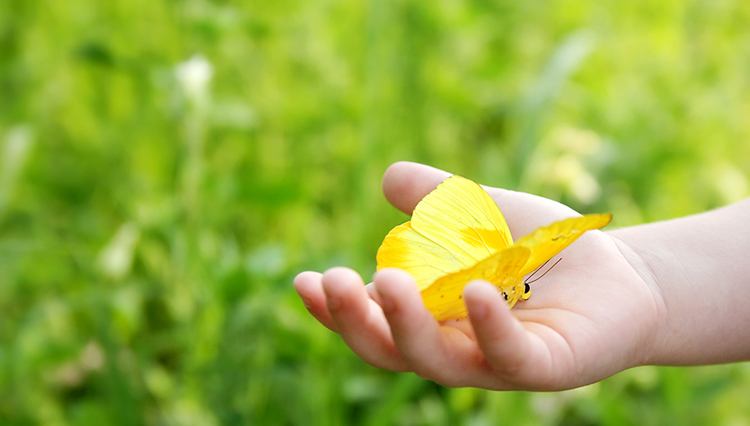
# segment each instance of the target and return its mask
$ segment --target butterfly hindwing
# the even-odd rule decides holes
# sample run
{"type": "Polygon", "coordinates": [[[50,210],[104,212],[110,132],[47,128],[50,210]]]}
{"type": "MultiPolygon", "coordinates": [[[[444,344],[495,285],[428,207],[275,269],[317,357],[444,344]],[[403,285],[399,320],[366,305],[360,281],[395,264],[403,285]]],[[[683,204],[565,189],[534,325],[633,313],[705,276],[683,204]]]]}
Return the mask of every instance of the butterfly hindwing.
{"type": "Polygon", "coordinates": [[[469,268],[439,278],[430,286],[422,291],[422,297],[425,305],[439,321],[464,317],[468,314],[462,298],[463,287],[472,280],[481,279],[491,282],[508,296],[508,303],[511,307],[523,294],[523,284],[521,280],[520,270],[526,263],[530,253],[528,248],[520,246],[513,247],[500,251],[469,268]]]}

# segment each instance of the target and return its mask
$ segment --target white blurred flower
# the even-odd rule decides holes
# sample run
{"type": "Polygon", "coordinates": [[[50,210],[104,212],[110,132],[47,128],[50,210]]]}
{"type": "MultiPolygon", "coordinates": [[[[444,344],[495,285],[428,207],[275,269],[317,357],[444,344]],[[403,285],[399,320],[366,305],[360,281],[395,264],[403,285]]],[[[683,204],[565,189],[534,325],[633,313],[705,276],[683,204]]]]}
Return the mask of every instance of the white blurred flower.
{"type": "Polygon", "coordinates": [[[572,154],[566,154],[557,159],[553,164],[550,176],[552,180],[565,189],[580,202],[586,204],[590,204],[597,200],[601,193],[601,188],[595,177],[588,172],[578,158],[572,154]]]}
{"type": "Polygon", "coordinates": [[[561,156],[555,160],[552,166],[550,176],[554,182],[568,183],[574,179],[581,173],[584,172],[584,168],[579,159],[575,155],[569,154],[561,156]]]}
{"type": "Polygon", "coordinates": [[[602,143],[601,138],[597,133],[591,130],[581,129],[565,126],[557,130],[554,136],[558,145],[563,151],[585,156],[590,155],[597,151],[600,147],[602,143]]]}
{"type": "Polygon", "coordinates": [[[98,371],[103,367],[105,360],[105,353],[103,348],[98,342],[91,340],[83,349],[79,357],[79,364],[84,370],[91,371],[98,371]]]}
{"type": "Polygon", "coordinates": [[[188,60],[178,64],[175,68],[175,76],[183,92],[189,100],[198,106],[203,106],[207,104],[209,91],[208,86],[213,75],[213,66],[202,54],[196,54],[188,60]]]}
{"type": "Polygon", "coordinates": [[[125,223],[119,228],[117,232],[101,252],[98,259],[99,265],[104,273],[115,279],[120,279],[127,275],[131,268],[135,247],[140,236],[140,232],[137,226],[132,223],[125,223]]]}
{"type": "Polygon", "coordinates": [[[592,204],[598,199],[601,194],[601,187],[593,175],[585,171],[582,171],[569,182],[569,190],[578,201],[585,204],[592,204]]]}

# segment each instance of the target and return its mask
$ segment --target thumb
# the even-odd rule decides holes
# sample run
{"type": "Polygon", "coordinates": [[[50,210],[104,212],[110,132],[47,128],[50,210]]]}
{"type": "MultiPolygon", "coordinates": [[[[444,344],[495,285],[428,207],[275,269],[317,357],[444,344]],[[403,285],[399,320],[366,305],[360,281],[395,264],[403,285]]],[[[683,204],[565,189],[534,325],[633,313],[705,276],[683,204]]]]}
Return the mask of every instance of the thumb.
{"type": "Polygon", "coordinates": [[[428,166],[416,163],[403,161],[392,164],[386,171],[383,178],[382,185],[383,191],[386,198],[392,205],[407,214],[412,214],[413,209],[421,199],[433,190],[444,180],[451,176],[450,173],[428,166]]]}

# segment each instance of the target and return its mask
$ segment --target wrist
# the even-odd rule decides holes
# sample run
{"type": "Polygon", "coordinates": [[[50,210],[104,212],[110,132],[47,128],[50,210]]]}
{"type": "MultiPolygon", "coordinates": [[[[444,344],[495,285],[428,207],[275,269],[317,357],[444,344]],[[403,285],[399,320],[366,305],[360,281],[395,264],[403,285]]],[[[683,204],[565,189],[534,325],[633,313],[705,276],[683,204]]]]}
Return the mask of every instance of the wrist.
{"type": "Polygon", "coordinates": [[[611,231],[610,236],[620,241],[617,247],[650,289],[657,304],[657,314],[643,363],[658,365],[701,365],[750,360],[750,310],[746,309],[750,301],[750,287],[746,278],[750,275],[750,265],[747,261],[747,255],[750,251],[750,223],[747,219],[750,208],[750,198],[723,208],[687,217],[611,231]]]}
{"type": "Polygon", "coordinates": [[[664,331],[670,329],[667,305],[659,280],[650,263],[654,261],[653,255],[645,256],[637,244],[633,244],[630,233],[633,228],[626,228],[607,232],[614,242],[623,257],[640,279],[651,295],[653,304],[652,309],[655,315],[646,315],[641,317],[647,321],[644,326],[643,339],[637,343],[638,347],[633,349],[633,366],[650,365],[658,364],[661,357],[662,347],[665,340],[664,331]]]}

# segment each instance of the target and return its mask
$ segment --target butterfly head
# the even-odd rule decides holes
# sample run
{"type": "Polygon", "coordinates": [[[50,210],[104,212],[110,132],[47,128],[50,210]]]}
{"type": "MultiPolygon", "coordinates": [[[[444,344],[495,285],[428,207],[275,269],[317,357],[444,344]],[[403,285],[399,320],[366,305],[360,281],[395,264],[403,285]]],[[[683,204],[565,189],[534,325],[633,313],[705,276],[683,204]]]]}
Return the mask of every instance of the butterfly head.
{"type": "Polygon", "coordinates": [[[524,290],[522,296],[521,294],[521,299],[523,300],[527,300],[529,299],[531,295],[531,291],[530,286],[529,284],[524,282],[524,290]]]}
{"type": "Polygon", "coordinates": [[[509,307],[513,307],[519,300],[528,300],[531,294],[530,286],[526,283],[519,280],[516,282],[507,282],[508,280],[501,285],[502,293],[509,307]]]}

